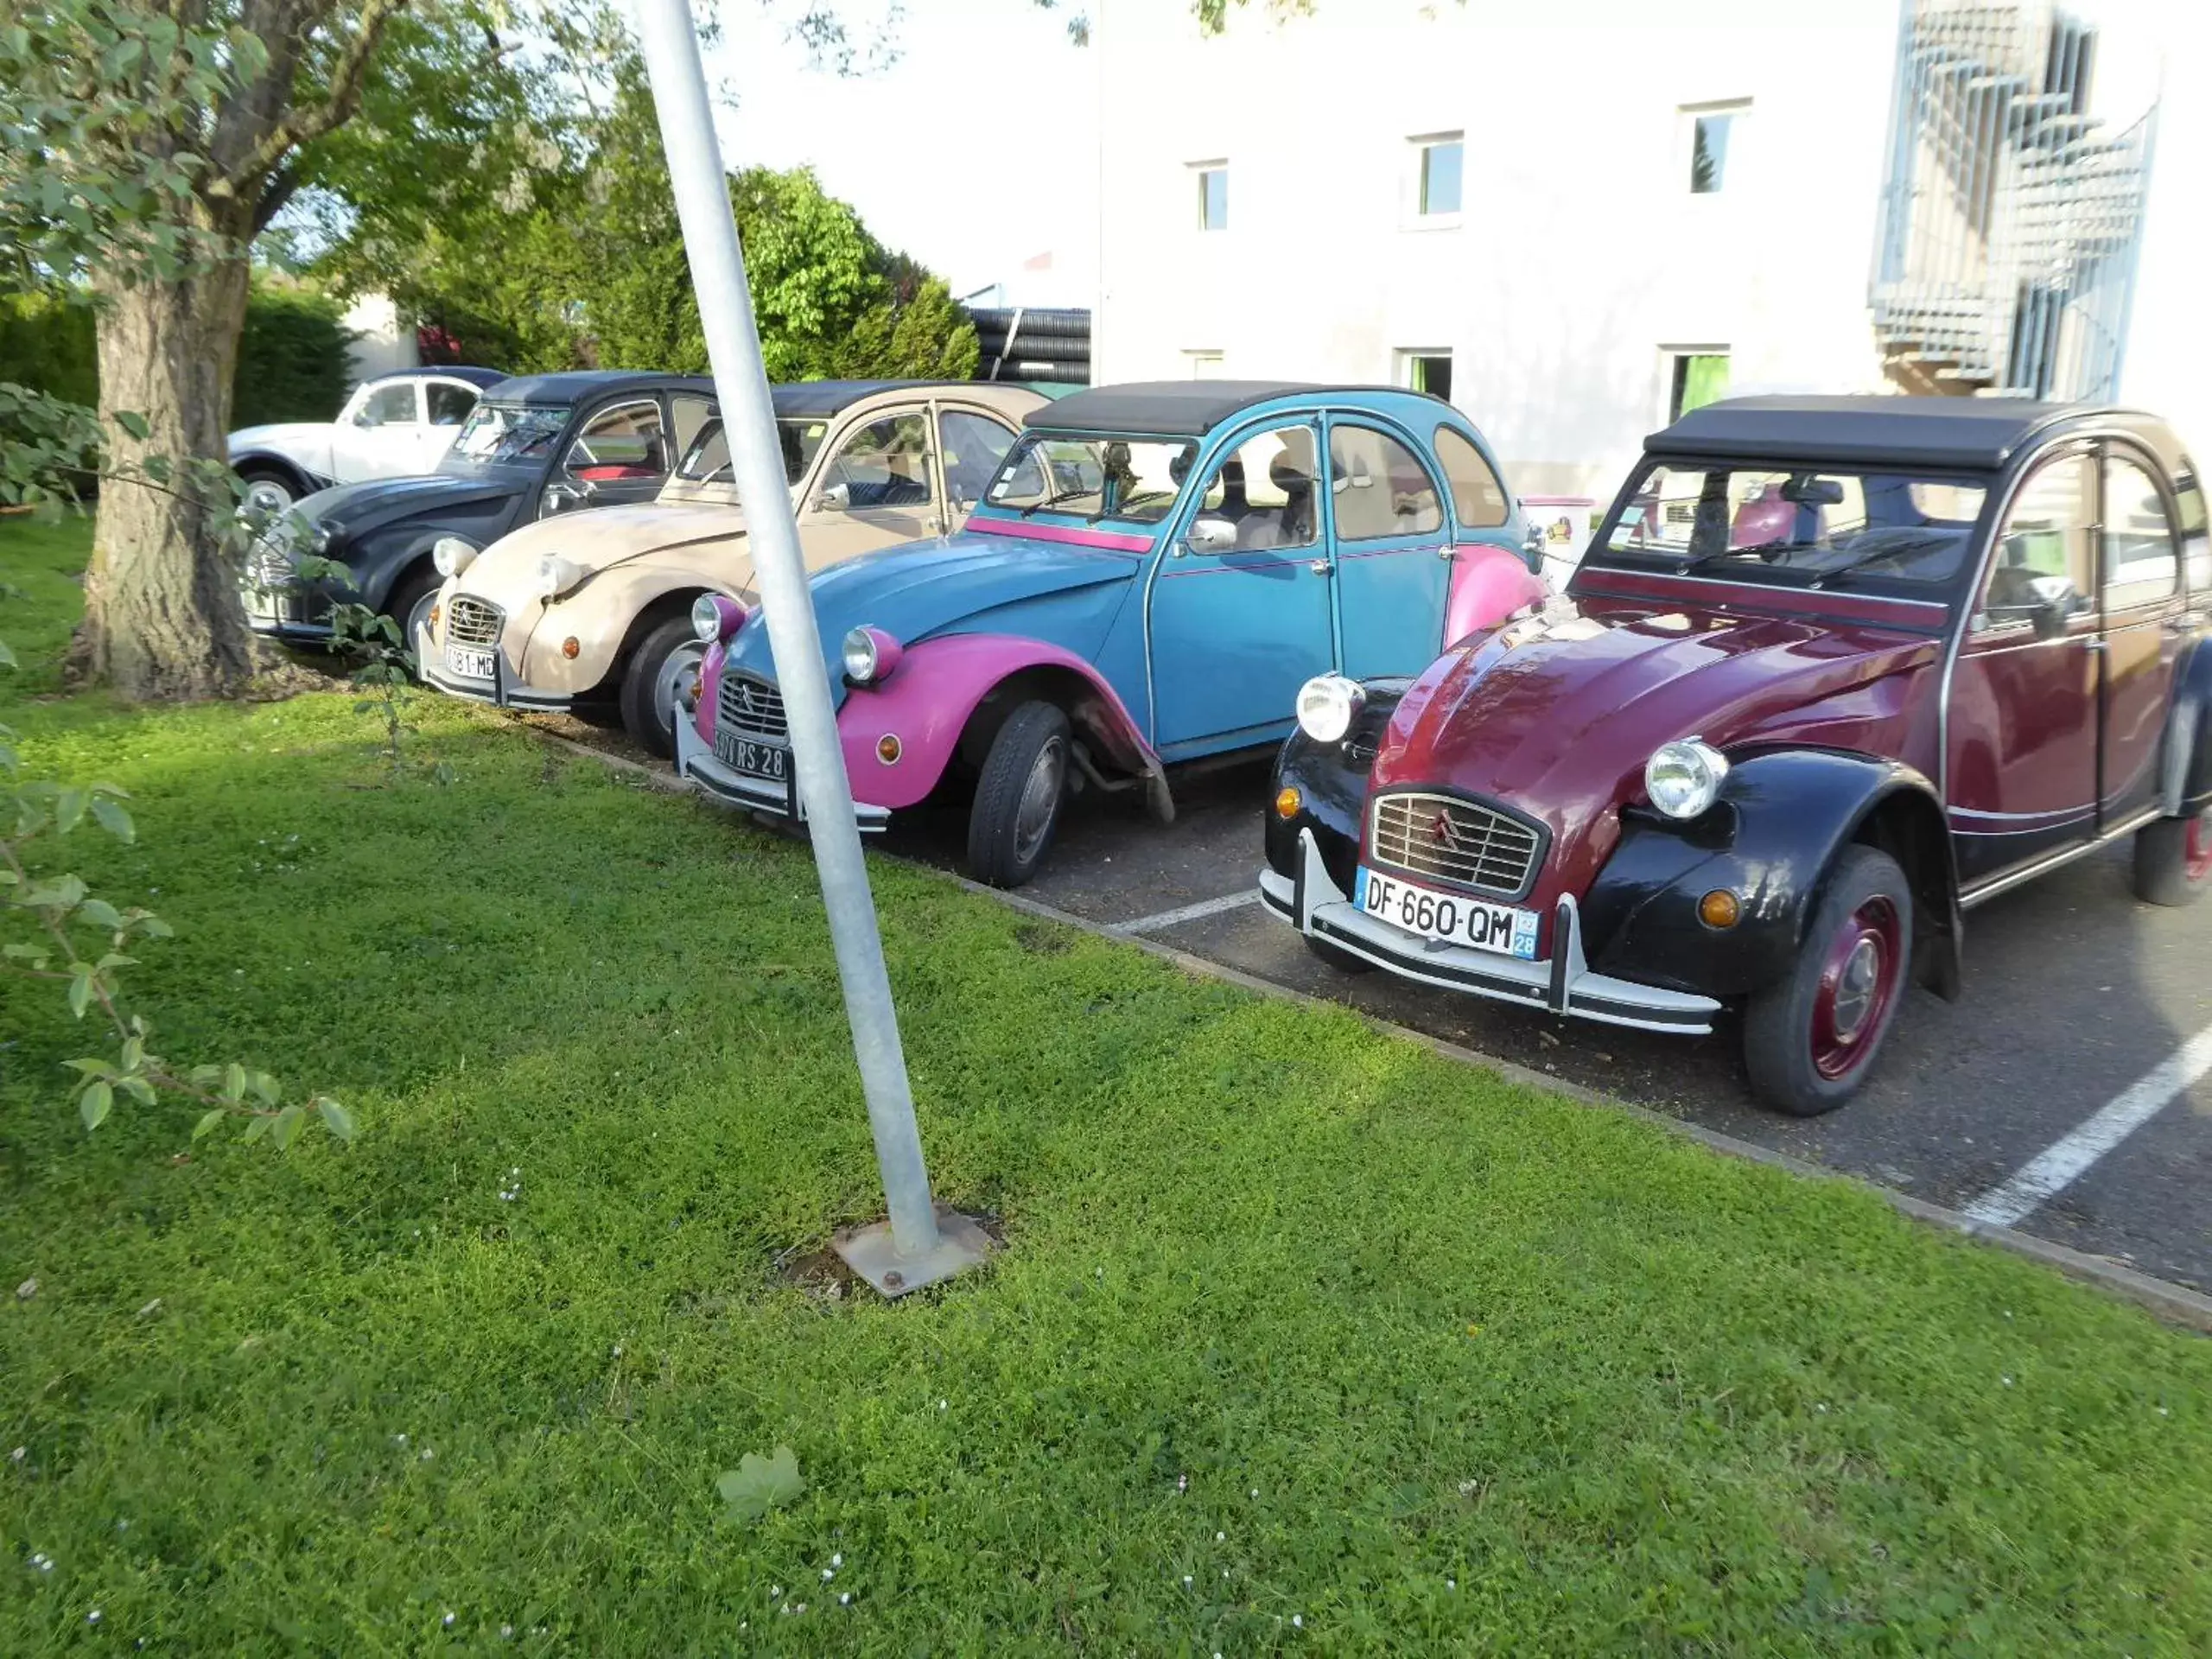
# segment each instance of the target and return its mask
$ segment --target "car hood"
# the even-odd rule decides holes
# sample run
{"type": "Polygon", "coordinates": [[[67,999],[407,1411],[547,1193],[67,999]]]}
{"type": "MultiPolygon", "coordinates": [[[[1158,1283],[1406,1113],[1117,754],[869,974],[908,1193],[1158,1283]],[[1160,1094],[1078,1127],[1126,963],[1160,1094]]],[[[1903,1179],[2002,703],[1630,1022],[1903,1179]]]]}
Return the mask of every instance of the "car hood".
{"type": "Polygon", "coordinates": [[[460,578],[460,588],[511,611],[515,606],[537,598],[537,571],[541,556],[556,554],[596,575],[648,556],[671,556],[696,565],[702,580],[732,591],[750,590],[753,575],[741,512],[727,505],[662,501],[598,508],[556,515],[518,528],[483,550],[460,578]]]}
{"type": "Polygon", "coordinates": [[[232,432],[226,440],[232,456],[250,450],[272,451],[327,469],[334,429],[328,423],[283,423],[253,426],[232,432]]]}
{"type": "Polygon", "coordinates": [[[523,493],[526,486],[519,480],[495,476],[464,479],[442,474],[340,486],[310,495],[296,504],[296,511],[309,522],[330,531],[334,538],[353,537],[416,516],[452,513],[454,510],[508,500],[523,493]]]}
{"type": "Polygon", "coordinates": [[[1548,825],[1553,839],[1552,867],[1566,877],[1538,890],[1546,897],[1576,887],[1617,836],[1619,807],[1642,797],[1644,763],[1662,743],[1694,735],[1721,749],[1787,741],[1818,741],[1821,709],[1848,709],[1859,730],[1881,730],[1885,744],[1902,741],[1895,728],[1910,715],[1903,699],[1871,695],[1877,683],[1939,660],[1940,642],[1914,634],[1777,616],[1608,605],[1591,613],[1571,606],[1472,637],[1431,665],[1396,707],[1370,772],[1375,788],[1438,785],[1492,798],[1548,825]]]}
{"type": "MultiPolygon", "coordinates": [[[[834,687],[842,687],[841,643],[850,628],[865,624],[881,628],[906,646],[944,633],[995,632],[1025,634],[1049,626],[1055,641],[1085,655],[1096,652],[1122,597],[1143,566],[1141,556],[1003,535],[971,532],[867,553],[821,571],[810,582],[816,614],[834,687]]],[[[765,617],[756,613],[732,641],[728,659],[735,665],[772,675],[765,617]]]]}

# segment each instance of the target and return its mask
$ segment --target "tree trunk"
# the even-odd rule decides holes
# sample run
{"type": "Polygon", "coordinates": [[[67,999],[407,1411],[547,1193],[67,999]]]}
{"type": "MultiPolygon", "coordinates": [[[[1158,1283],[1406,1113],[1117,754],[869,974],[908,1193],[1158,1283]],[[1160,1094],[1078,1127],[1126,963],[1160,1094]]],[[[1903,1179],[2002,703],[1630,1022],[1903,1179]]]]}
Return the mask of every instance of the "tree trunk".
{"type": "Polygon", "coordinates": [[[189,462],[226,460],[234,368],[248,290],[248,268],[243,258],[226,262],[182,282],[143,281],[105,288],[97,325],[100,416],[110,442],[108,472],[130,470],[149,457],[167,458],[171,471],[163,486],[110,477],[102,483],[83,621],[73,656],[81,671],[135,700],[184,699],[225,695],[239,690],[254,672],[255,643],[245,620],[234,563],[224,540],[234,508],[227,494],[200,491],[189,462]],[[116,422],[123,411],[143,417],[149,435],[136,442],[116,422]]]}

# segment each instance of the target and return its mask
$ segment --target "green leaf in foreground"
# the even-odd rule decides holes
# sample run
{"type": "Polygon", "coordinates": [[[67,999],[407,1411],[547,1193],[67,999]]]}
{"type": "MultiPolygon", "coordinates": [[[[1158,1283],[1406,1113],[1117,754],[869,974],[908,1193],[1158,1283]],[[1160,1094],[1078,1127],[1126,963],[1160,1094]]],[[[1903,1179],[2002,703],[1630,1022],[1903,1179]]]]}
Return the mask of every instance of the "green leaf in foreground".
{"type": "Polygon", "coordinates": [[[772,1509],[795,1499],[804,1491],[805,1483],[799,1472],[795,1455],[788,1446],[779,1445],[769,1458],[749,1452],[741,1457],[739,1469],[721,1474],[716,1488],[728,1505],[731,1518],[749,1522],[759,1520],[772,1509]]]}

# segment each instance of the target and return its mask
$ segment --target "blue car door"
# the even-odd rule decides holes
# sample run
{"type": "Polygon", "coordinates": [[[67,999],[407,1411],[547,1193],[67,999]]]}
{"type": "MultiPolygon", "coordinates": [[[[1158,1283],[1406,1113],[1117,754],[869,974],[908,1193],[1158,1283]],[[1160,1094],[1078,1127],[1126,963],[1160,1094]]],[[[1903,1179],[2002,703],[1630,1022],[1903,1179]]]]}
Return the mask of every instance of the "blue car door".
{"type": "Polygon", "coordinates": [[[1331,463],[1326,523],[1337,576],[1343,672],[1352,678],[1419,673],[1440,651],[1451,568],[1451,541],[1441,493],[1426,461],[1401,437],[1356,416],[1332,416],[1327,434],[1331,463]]]}
{"type": "Polygon", "coordinates": [[[1306,679],[1331,669],[1335,660],[1331,569],[1316,483],[1319,424],[1308,419],[1278,422],[1241,433],[1224,447],[1181,535],[1161,553],[1149,588],[1147,617],[1155,747],[1169,759],[1266,742],[1286,734],[1294,717],[1296,692],[1306,679]]]}

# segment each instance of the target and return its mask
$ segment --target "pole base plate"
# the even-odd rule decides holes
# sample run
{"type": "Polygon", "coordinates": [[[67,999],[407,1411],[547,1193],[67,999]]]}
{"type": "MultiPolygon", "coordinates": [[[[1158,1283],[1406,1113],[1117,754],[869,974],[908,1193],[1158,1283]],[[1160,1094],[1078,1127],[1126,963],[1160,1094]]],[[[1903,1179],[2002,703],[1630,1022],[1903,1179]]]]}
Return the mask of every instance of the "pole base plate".
{"type": "Polygon", "coordinates": [[[935,1249],[906,1257],[896,1253],[889,1223],[880,1222],[843,1231],[832,1239],[831,1247],[854,1273],[889,1300],[949,1278],[984,1262],[994,1244],[979,1223],[963,1214],[940,1207],[935,1212],[939,1237],[935,1249]]]}

